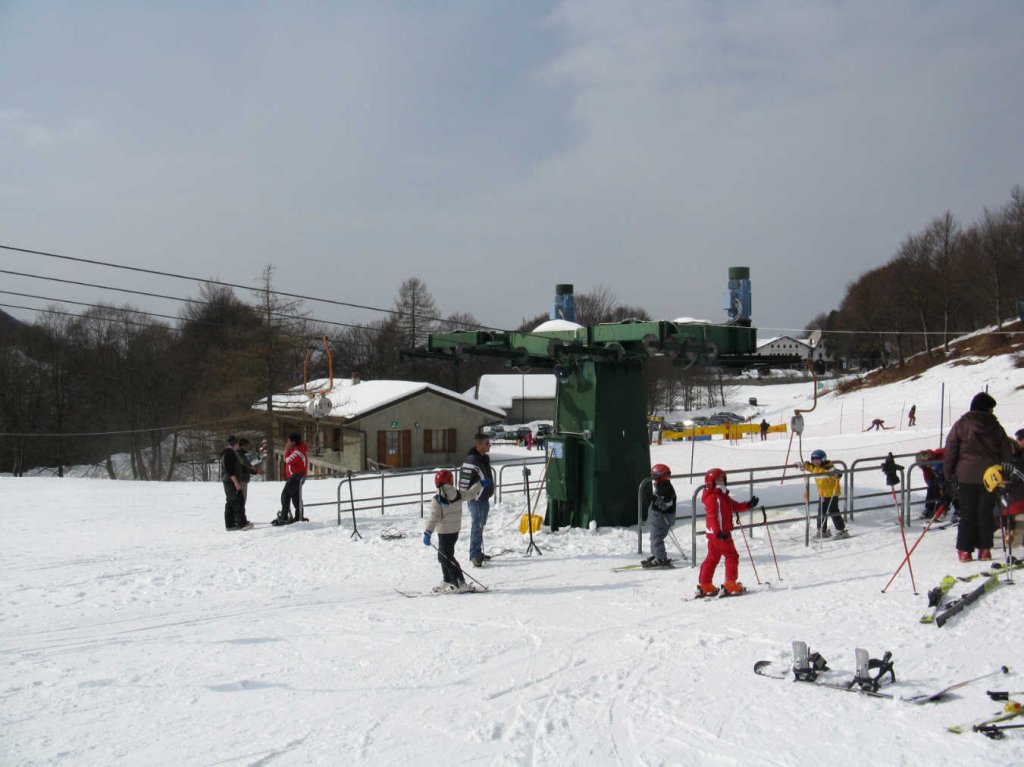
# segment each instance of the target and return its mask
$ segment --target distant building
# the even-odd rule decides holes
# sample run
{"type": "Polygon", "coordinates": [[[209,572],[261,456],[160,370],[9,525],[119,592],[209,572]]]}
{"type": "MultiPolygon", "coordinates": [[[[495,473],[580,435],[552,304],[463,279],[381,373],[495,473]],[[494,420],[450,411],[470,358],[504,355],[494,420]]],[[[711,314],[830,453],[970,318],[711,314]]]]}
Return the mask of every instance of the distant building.
{"type": "Polygon", "coordinates": [[[824,346],[820,344],[820,332],[816,332],[808,339],[797,339],[790,336],[781,336],[765,339],[758,339],[757,354],[763,356],[788,356],[797,355],[803,360],[810,360],[817,362],[829,363],[833,360],[824,346]]]}
{"type": "Polygon", "coordinates": [[[486,374],[481,376],[476,386],[464,392],[463,396],[468,397],[483,405],[503,410],[507,421],[513,423],[526,423],[539,420],[553,421],[555,415],[556,381],[554,373],[530,374],[507,373],[509,374],[486,374]]]}
{"type": "MultiPolygon", "coordinates": [[[[504,411],[447,389],[427,383],[388,380],[363,382],[357,379],[335,379],[331,390],[329,379],[315,380],[289,390],[273,396],[274,429],[281,445],[288,432],[301,432],[309,446],[312,475],[334,474],[370,469],[450,466],[459,463],[472,444],[473,435],[484,425],[504,418],[504,411]],[[330,403],[325,415],[315,420],[307,409],[315,394],[322,391],[330,403]]],[[[267,411],[266,398],[254,404],[254,410],[267,411]]]]}

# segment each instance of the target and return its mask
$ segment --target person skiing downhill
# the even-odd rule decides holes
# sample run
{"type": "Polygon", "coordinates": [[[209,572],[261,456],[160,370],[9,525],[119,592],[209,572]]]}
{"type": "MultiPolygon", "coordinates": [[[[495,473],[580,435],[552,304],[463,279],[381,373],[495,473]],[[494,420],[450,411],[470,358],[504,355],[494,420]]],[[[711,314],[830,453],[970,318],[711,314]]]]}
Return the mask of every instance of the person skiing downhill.
{"type": "Polygon", "coordinates": [[[648,514],[650,545],[651,556],[640,562],[643,567],[670,567],[671,563],[667,555],[664,541],[675,522],[676,508],[676,494],[670,480],[671,471],[667,465],[658,463],[652,467],[651,475],[654,486],[654,493],[648,514]]]}
{"type": "Polygon", "coordinates": [[[727,475],[721,468],[711,468],[705,475],[705,484],[701,497],[706,513],[706,532],[708,553],[700,568],[697,597],[716,596],[720,590],[712,583],[715,571],[721,558],[725,557],[725,580],[723,588],[728,595],[740,594],[746,589],[737,581],[739,556],[731,536],[734,514],[755,507],[759,501],[758,496],[752,496],[748,502],[738,502],[731,498],[727,486],[727,475]]]}
{"type": "Polygon", "coordinates": [[[431,514],[426,524],[422,543],[427,546],[431,545],[431,536],[434,531],[438,533],[437,558],[441,566],[443,581],[439,586],[434,587],[433,592],[444,593],[472,591],[472,587],[466,584],[464,574],[455,557],[455,548],[461,528],[463,501],[477,498],[486,488],[490,481],[486,478],[472,484],[465,492],[455,489],[453,473],[448,469],[436,471],[434,479],[437,492],[431,500],[431,514]]]}

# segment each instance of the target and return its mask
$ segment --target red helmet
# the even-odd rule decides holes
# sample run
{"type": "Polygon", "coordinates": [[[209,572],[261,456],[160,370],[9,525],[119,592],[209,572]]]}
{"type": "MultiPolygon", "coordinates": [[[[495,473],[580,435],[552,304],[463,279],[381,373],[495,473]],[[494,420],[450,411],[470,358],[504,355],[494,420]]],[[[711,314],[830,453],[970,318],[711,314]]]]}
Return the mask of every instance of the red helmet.
{"type": "Polygon", "coordinates": [[[656,482],[662,481],[669,478],[671,474],[670,468],[664,464],[659,463],[652,466],[651,473],[652,479],[656,482]]]}
{"type": "Polygon", "coordinates": [[[725,481],[727,481],[727,477],[726,472],[719,468],[712,468],[705,473],[705,486],[708,488],[714,488],[718,479],[721,478],[725,481]]]}
{"type": "Polygon", "coordinates": [[[443,469],[436,472],[434,477],[435,487],[439,488],[443,485],[453,485],[453,475],[451,471],[446,469],[443,469]]]}

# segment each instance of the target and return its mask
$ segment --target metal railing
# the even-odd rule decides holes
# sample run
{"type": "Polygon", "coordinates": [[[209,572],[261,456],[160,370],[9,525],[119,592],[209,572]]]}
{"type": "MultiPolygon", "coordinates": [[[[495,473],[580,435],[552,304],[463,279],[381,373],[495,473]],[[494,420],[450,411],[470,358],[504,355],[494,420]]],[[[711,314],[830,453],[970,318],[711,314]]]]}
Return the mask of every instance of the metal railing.
{"type": "MultiPolygon", "coordinates": [[[[352,537],[358,536],[356,512],[378,511],[382,517],[388,509],[420,504],[420,518],[425,516],[426,507],[435,492],[433,478],[436,468],[424,470],[355,473],[350,471],[338,482],[334,504],[336,508],[337,524],[342,525],[343,503],[347,502],[352,522],[352,537]],[[355,488],[375,485],[373,494],[361,493],[357,498],[355,488]],[[410,478],[418,479],[418,489],[411,491],[407,489],[410,478]],[[405,489],[394,488],[394,483],[399,480],[405,489]],[[348,499],[342,499],[343,490],[348,487],[348,499]]],[[[503,493],[519,491],[525,493],[527,481],[533,486],[542,484],[543,478],[532,474],[524,478],[522,467],[545,462],[542,458],[503,463],[496,466],[495,493],[497,502],[501,502],[503,493]],[[513,477],[506,479],[505,472],[510,469],[519,469],[518,480],[513,477]]],[[[453,473],[458,471],[458,466],[452,467],[453,473]]],[[[330,502],[309,505],[328,505],[330,502]]]]}
{"type": "MultiPolygon", "coordinates": [[[[766,524],[777,525],[803,521],[805,547],[810,545],[813,530],[817,527],[817,505],[811,503],[811,482],[822,475],[799,471],[791,474],[792,467],[788,465],[769,465],[753,467],[726,469],[732,490],[742,486],[752,496],[756,486],[777,486],[798,482],[803,484],[803,513],[799,515],[776,516],[770,520],[754,522],[754,508],[746,512],[749,521],[735,526],[755,537],[756,529],[766,524]],[[739,481],[733,479],[738,475],[744,478],[739,481]]],[[[893,510],[892,489],[856,493],[856,477],[867,472],[877,475],[886,456],[877,456],[858,459],[848,465],[839,459],[832,462],[841,471],[840,513],[848,520],[857,514],[880,510],[893,510]],[[882,498],[887,500],[875,503],[882,498]]],[[[697,545],[699,509],[698,498],[704,487],[698,486],[692,493],[688,503],[677,507],[677,522],[690,520],[691,568],[697,565],[697,545]]],[[[897,498],[895,507],[905,524],[909,524],[910,511],[914,504],[911,497],[913,490],[910,483],[916,464],[911,463],[910,468],[899,468],[900,483],[896,489],[897,498]]],[[[645,492],[652,481],[646,477],[638,486],[637,499],[638,522],[637,553],[643,554],[643,517],[645,509],[645,492]]],[[[696,481],[702,485],[703,473],[672,474],[672,479],[696,481]]],[[[767,511],[793,509],[795,504],[791,502],[759,505],[767,511]]],[[[893,455],[896,460],[913,458],[916,453],[893,455]]]]}

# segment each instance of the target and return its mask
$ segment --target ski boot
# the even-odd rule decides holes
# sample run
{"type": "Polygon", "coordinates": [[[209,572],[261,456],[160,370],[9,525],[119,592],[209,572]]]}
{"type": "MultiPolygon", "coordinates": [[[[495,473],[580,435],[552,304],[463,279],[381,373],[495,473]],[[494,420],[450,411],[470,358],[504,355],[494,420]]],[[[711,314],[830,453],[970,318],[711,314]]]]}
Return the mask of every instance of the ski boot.
{"type": "Polygon", "coordinates": [[[695,596],[697,598],[714,597],[718,595],[719,589],[712,583],[699,583],[695,596]]]}
{"type": "Polygon", "coordinates": [[[744,593],[746,590],[742,583],[735,581],[726,581],[723,586],[724,591],[723,596],[735,596],[744,593]]]}

